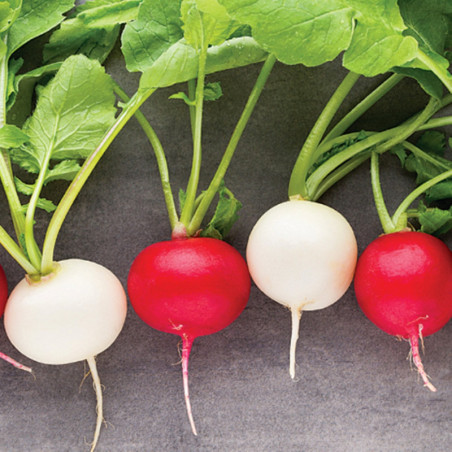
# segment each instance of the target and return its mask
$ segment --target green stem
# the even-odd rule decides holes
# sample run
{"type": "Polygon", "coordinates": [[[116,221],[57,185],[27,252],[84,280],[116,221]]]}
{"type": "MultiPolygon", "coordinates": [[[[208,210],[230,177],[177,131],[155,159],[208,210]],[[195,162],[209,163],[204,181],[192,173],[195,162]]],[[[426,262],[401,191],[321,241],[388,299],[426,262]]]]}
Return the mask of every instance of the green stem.
{"type": "MultiPolygon", "coordinates": [[[[321,157],[324,153],[328,152],[336,146],[342,145],[348,142],[350,143],[356,140],[364,131],[360,131],[358,132],[353,132],[335,137],[328,140],[324,140],[318,147],[315,154],[316,160],[321,157]]],[[[365,134],[368,136],[376,134],[378,132],[373,132],[365,131],[365,134]]]]}
{"type": "Polygon", "coordinates": [[[404,126],[400,134],[396,134],[390,138],[390,139],[379,145],[378,152],[382,153],[390,149],[396,145],[402,142],[411,135],[418,130],[420,126],[426,122],[429,118],[439,110],[441,103],[439,100],[432,97],[423,111],[412,120],[408,121],[404,126]]]}
{"type": "MultiPolygon", "coordinates": [[[[170,222],[171,228],[172,230],[178,222],[178,216],[171,187],[167,162],[163,147],[156,133],[144,115],[139,109],[135,113],[135,117],[146,135],[154,151],[158,167],[166,206],[170,222]]],[[[115,91],[122,101],[128,102],[131,100],[117,83],[114,83],[115,91]]]]}
{"type": "MultiPolygon", "coordinates": [[[[196,79],[192,79],[188,81],[188,96],[191,101],[194,101],[196,98],[196,79]]],[[[190,105],[189,108],[190,120],[192,135],[193,140],[194,140],[195,132],[195,127],[196,109],[194,105],[190,105]]]]}
{"type": "Polygon", "coordinates": [[[345,98],[360,77],[359,75],[352,72],[349,72],[333,94],[320,115],[310,132],[298,156],[295,164],[293,168],[289,183],[289,196],[300,195],[305,199],[309,199],[309,193],[306,186],[306,181],[307,175],[313,161],[312,159],[313,155],[333,117],[336,113],[345,98]]]}
{"type": "Polygon", "coordinates": [[[373,195],[377,212],[383,229],[386,234],[394,231],[395,226],[392,220],[385,203],[381,187],[380,179],[379,166],[379,157],[377,152],[372,152],[371,159],[371,180],[373,195]]]}
{"type": "MultiPolygon", "coordinates": [[[[0,128],[6,124],[6,104],[7,98],[8,76],[8,60],[6,55],[1,59],[0,66],[0,128]]],[[[7,34],[3,41],[5,48],[7,45],[7,34]]]]}
{"type": "Polygon", "coordinates": [[[328,176],[331,173],[348,161],[354,158],[359,154],[366,151],[388,139],[403,128],[403,126],[398,126],[396,128],[373,134],[362,140],[354,143],[339,153],[335,154],[317,168],[309,177],[307,181],[307,186],[312,198],[318,199],[317,193],[321,184],[328,176]]]}
{"type": "Polygon", "coordinates": [[[2,150],[0,154],[0,179],[7,199],[12,220],[17,238],[19,241],[25,229],[25,214],[24,216],[22,205],[18,196],[12,173],[10,161],[8,152],[6,150],[2,150]]]}
{"type": "Polygon", "coordinates": [[[360,102],[335,125],[322,141],[325,142],[342,134],[360,117],[404,78],[404,75],[393,74],[360,102]]]}
{"type": "Polygon", "coordinates": [[[430,120],[426,123],[418,128],[418,131],[421,131],[435,128],[439,128],[448,126],[452,125],[452,116],[444,116],[446,117],[434,118],[430,120]]]}
{"type": "Polygon", "coordinates": [[[328,175],[319,185],[315,193],[315,196],[312,197],[312,201],[316,201],[330,188],[338,182],[352,171],[358,167],[368,159],[370,155],[370,151],[358,155],[346,162],[328,175]]]}
{"type": "Polygon", "coordinates": [[[201,166],[202,152],[202,125],[203,113],[204,95],[205,71],[207,55],[207,46],[203,46],[200,52],[199,57],[198,76],[195,96],[196,102],[195,107],[195,113],[193,133],[193,155],[191,171],[186,191],[186,198],[180,220],[183,225],[187,226],[191,220],[194,210],[194,205],[196,198],[199,180],[201,166]]]}
{"type": "Polygon", "coordinates": [[[199,229],[210,205],[218,190],[228,168],[239,141],[259,98],[275,63],[276,59],[274,55],[269,55],[263,65],[257,79],[231,137],[218,167],[214,175],[208,188],[205,192],[199,204],[187,229],[187,235],[192,235],[199,229]]]}
{"type": "MultiPolygon", "coordinates": [[[[0,178],[8,203],[12,220],[17,238],[19,240],[24,231],[25,225],[25,218],[15,185],[12,173],[10,160],[8,152],[2,149],[0,152],[0,178]]],[[[1,59],[0,66],[0,128],[6,125],[6,107],[8,83],[8,59],[5,57],[1,59]]],[[[7,35],[4,38],[4,43],[6,46],[7,35]]]]}
{"type": "Polygon", "coordinates": [[[446,171],[427,181],[420,185],[415,189],[401,202],[399,206],[396,210],[392,218],[393,223],[396,224],[398,223],[401,216],[405,214],[414,200],[421,195],[430,188],[440,182],[444,180],[452,177],[452,168],[451,170],[446,171]]]}
{"type": "Polygon", "coordinates": [[[33,266],[27,257],[22,250],[17,244],[10,236],[3,227],[0,226],[0,243],[2,246],[12,257],[26,272],[29,275],[33,275],[39,273],[38,269],[33,266]]]}
{"type": "Polygon", "coordinates": [[[431,98],[424,110],[403,124],[399,126],[374,134],[363,140],[355,143],[346,149],[335,155],[334,155],[321,165],[311,174],[306,183],[308,190],[312,197],[315,198],[319,187],[323,180],[332,172],[348,160],[362,152],[369,149],[374,146],[378,146],[374,150],[380,153],[387,151],[396,145],[404,141],[410,136],[438,110],[441,104],[437,99],[431,98]]]}
{"type": "Polygon", "coordinates": [[[72,182],[61,199],[49,223],[46,234],[43,246],[41,269],[43,275],[53,272],[53,257],[56,240],[61,226],[78,194],[96,165],[111,143],[127,122],[135,113],[142,104],[156,89],[153,89],[145,92],[139,91],[132,97],[114,123],[104,136],[99,145],[85,161],[77,176],[72,182]]]}
{"type": "Polygon", "coordinates": [[[442,69],[437,63],[437,62],[421,50],[418,50],[417,58],[431,70],[441,81],[445,86],[450,93],[452,93],[452,76],[446,69],[442,69]]]}
{"type": "Polygon", "coordinates": [[[33,266],[40,269],[41,263],[41,254],[34,237],[34,217],[41,192],[44,185],[45,178],[50,161],[51,152],[47,152],[37,179],[35,182],[32,195],[30,199],[25,218],[25,241],[27,253],[33,266]]]}

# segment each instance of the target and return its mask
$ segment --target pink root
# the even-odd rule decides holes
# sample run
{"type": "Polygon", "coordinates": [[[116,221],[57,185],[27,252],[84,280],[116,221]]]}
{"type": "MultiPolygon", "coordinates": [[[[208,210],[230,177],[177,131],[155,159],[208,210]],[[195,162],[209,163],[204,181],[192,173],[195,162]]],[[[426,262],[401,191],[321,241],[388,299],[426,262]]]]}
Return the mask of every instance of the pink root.
{"type": "Polygon", "coordinates": [[[436,388],[434,386],[430,381],[424,369],[419,352],[419,337],[421,333],[421,327],[419,330],[419,334],[412,334],[410,337],[411,352],[413,361],[423,381],[425,386],[433,392],[436,392],[436,388]]]}
{"type": "Polygon", "coordinates": [[[26,372],[32,373],[32,369],[28,367],[23,365],[2,352],[0,352],[0,359],[2,359],[11,364],[15,367],[21,370],[28,371],[26,372]]]}
{"type": "Polygon", "coordinates": [[[188,368],[189,358],[194,338],[183,334],[182,353],[182,370],[183,378],[184,396],[186,405],[187,413],[192,430],[193,434],[197,435],[195,424],[193,418],[190,400],[189,396],[188,375],[188,368]]]}

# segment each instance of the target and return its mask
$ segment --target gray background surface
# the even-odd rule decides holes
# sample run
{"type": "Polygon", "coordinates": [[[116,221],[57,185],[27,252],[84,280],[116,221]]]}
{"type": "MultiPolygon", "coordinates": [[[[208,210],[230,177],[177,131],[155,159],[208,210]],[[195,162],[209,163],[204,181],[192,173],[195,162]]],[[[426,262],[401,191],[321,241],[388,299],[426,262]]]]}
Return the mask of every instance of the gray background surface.
{"type": "MultiPolygon", "coordinates": [[[[106,422],[97,448],[98,452],[171,451],[336,451],[449,451],[451,446],[452,388],[452,322],[425,341],[424,364],[439,392],[433,393],[425,389],[407,359],[410,347],[372,326],[359,309],[351,288],[339,302],[324,310],[307,312],[302,317],[297,356],[297,382],[291,381],[288,371],[290,313],[253,287],[248,305],[236,322],[221,332],[195,340],[190,363],[190,386],[192,405],[199,436],[192,435],[185,411],[178,351],[179,337],[152,330],[139,319],[130,306],[124,329],[114,345],[98,357],[98,368],[104,388],[104,414],[106,422]]],[[[113,271],[125,285],[130,263],[143,248],[155,241],[169,239],[170,232],[154,157],[139,126],[133,119],[112,144],[82,191],[62,229],[57,245],[56,259],[76,257],[99,262],[113,271]]],[[[289,67],[277,64],[247,128],[225,179],[244,207],[228,239],[244,256],[247,238],[254,223],[269,207],[286,199],[288,180],[294,160],[310,127],[344,74],[338,61],[317,68],[289,67]]],[[[0,452],[51,451],[88,451],[95,420],[95,397],[89,378],[81,385],[86,369],[84,363],[61,366],[40,365],[20,355],[9,342],[0,325],[0,350],[33,367],[36,379],[0,361],[1,400],[0,409],[0,452]]],[[[204,155],[201,187],[207,186],[258,73],[259,64],[209,77],[222,82],[224,97],[205,106],[204,155]]],[[[173,188],[186,186],[191,155],[191,140],[187,109],[181,101],[167,99],[182,86],[157,92],[144,107],[167,152],[173,188]]],[[[320,199],[340,211],[355,229],[360,251],[382,231],[372,201],[367,163],[320,199]]],[[[406,80],[362,119],[356,128],[379,129],[397,124],[424,104],[425,98],[414,82],[406,80]]],[[[398,168],[398,162],[390,156],[382,160],[382,177],[389,208],[393,210],[413,186],[413,179],[398,168]]],[[[108,70],[132,94],[138,78],[125,72],[116,51],[107,63],[108,70]]],[[[21,269],[2,250],[0,259],[12,288],[23,276],[21,269]]],[[[362,97],[379,79],[360,81],[346,107],[362,97]]],[[[0,224],[11,227],[4,199],[0,203],[0,224]]],[[[38,236],[43,234],[45,221],[38,224],[38,236]]],[[[452,246],[451,233],[444,240],[452,246]]]]}

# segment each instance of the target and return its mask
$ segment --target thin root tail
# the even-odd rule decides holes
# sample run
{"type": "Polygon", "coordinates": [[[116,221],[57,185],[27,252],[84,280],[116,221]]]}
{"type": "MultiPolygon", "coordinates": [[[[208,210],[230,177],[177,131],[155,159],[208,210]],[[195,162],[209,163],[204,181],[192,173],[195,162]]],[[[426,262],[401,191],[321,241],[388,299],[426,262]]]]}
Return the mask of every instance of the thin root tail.
{"type": "Polygon", "coordinates": [[[90,452],[93,452],[97,444],[100,434],[101,427],[103,422],[103,402],[102,387],[98,373],[96,364],[95,357],[91,357],[87,359],[90,370],[91,375],[93,380],[93,384],[96,395],[97,403],[96,409],[97,415],[94,437],[91,446],[90,452]]]}
{"type": "Polygon", "coordinates": [[[422,363],[421,358],[419,352],[419,334],[413,334],[410,338],[411,353],[413,362],[416,367],[419,374],[424,382],[424,386],[433,392],[437,390],[433,384],[431,383],[422,363]]]}
{"type": "Polygon", "coordinates": [[[2,359],[12,365],[16,368],[33,374],[33,372],[31,368],[23,365],[7,355],[1,352],[0,353],[0,359],[2,359]]]}

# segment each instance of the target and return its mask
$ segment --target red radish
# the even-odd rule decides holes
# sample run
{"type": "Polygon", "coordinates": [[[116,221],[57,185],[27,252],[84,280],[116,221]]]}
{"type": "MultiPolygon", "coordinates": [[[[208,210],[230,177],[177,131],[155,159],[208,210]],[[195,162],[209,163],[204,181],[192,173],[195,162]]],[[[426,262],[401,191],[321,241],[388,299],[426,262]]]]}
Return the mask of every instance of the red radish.
{"type": "Polygon", "coordinates": [[[161,331],[178,335],[182,338],[182,365],[184,393],[188,415],[193,433],[197,434],[191,410],[188,387],[188,366],[189,356],[193,342],[196,337],[211,334],[224,329],[236,319],[246,306],[250,291],[250,277],[245,261],[237,250],[221,240],[210,238],[185,238],[155,243],[144,249],[133,262],[128,279],[128,292],[131,303],[139,317],[150,326],[161,331]]]}
{"type": "Polygon", "coordinates": [[[3,267],[0,266],[0,318],[3,314],[5,309],[6,303],[8,296],[8,288],[6,276],[3,267]]]}
{"type": "Polygon", "coordinates": [[[357,301],[367,317],[381,329],[389,334],[410,340],[412,358],[426,386],[433,391],[437,391],[429,380],[421,362],[418,344],[419,340],[440,330],[452,317],[452,253],[442,241],[426,233],[409,231],[402,231],[383,235],[372,242],[364,251],[358,261],[354,283],[357,301]]]}
{"type": "MultiPolygon", "coordinates": [[[[8,297],[8,288],[6,276],[3,267],[0,266],[0,317],[3,315],[8,297]]],[[[0,358],[11,364],[15,367],[25,371],[32,372],[31,368],[25,366],[16,361],[4,353],[0,352],[0,358]]]]}

